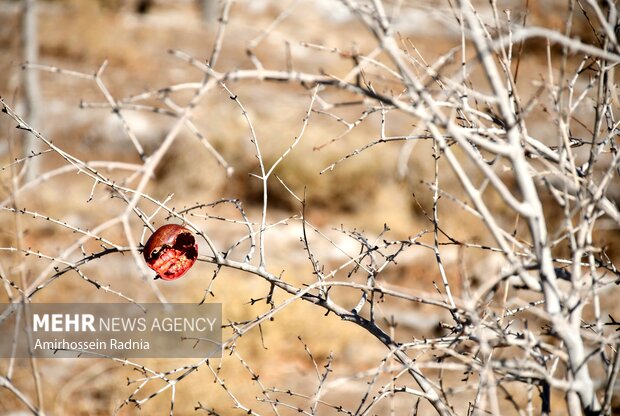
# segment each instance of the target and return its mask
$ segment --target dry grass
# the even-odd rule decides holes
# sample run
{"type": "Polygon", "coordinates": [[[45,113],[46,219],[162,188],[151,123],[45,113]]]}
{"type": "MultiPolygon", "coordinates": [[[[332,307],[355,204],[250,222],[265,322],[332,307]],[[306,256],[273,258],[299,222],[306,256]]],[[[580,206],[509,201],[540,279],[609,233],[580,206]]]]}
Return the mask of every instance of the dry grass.
{"type": "MultiPolygon", "coordinates": [[[[409,159],[407,176],[399,178],[397,162],[402,144],[387,144],[340,163],[334,171],[318,172],[378,135],[378,114],[372,115],[348,134],[317,151],[346,130],[343,125],[320,114],[312,114],[313,121],[299,146],[276,172],[296,195],[308,195],[308,220],[336,239],[341,233],[330,229],[339,225],[378,234],[387,222],[391,238],[405,238],[432,226],[421,210],[431,211],[432,194],[423,182],[433,180],[432,143],[419,143],[409,159]]],[[[42,62],[91,73],[106,59],[110,62],[104,78],[114,96],[128,96],[150,88],[197,79],[196,70],[165,53],[168,48],[181,49],[205,59],[216,29],[200,24],[196,10],[186,2],[158,5],[150,15],[140,16],[95,2],[69,1],[43,2],[40,29],[42,62]]],[[[196,116],[200,127],[236,171],[232,181],[194,136],[185,133],[161,164],[146,192],[161,200],[174,193],[173,204],[178,210],[197,201],[210,201],[220,197],[240,198],[251,213],[258,213],[261,197],[260,182],[249,175],[258,171],[245,123],[234,103],[223,93],[209,97],[196,116]]],[[[251,364],[265,386],[280,386],[312,395],[314,379],[307,374],[314,369],[297,337],[303,338],[321,366],[331,351],[336,356],[335,378],[371,368],[385,355],[378,341],[360,346],[361,330],[332,316],[323,319],[322,311],[308,304],[297,303],[246,336],[236,352],[251,364]]],[[[46,116],[40,129],[60,146],[81,158],[139,163],[139,157],[112,125],[105,110],[77,110],[79,100],[102,101],[94,85],[87,81],[41,73],[46,116]]],[[[105,360],[39,360],[48,413],[80,415],[110,414],[133,389],[124,382],[136,372],[105,360]]],[[[242,81],[233,87],[254,118],[268,166],[277,159],[298,133],[308,103],[303,88],[242,81]]],[[[100,188],[91,202],[87,201],[93,183],[88,178],[64,175],[48,180],[44,186],[18,196],[21,206],[88,229],[117,214],[125,204],[100,188]]],[[[306,2],[255,52],[267,64],[280,65],[286,58],[280,39],[293,32],[297,38],[347,50],[354,45],[366,54],[369,37],[356,22],[333,22],[306,2]]],[[[225,319],[241,321],[254,318],[261,308],[247,302],[265,295],[269,286],[244,274],[225,270],[215,282],[213,302],[223,302],[225,319]]],[[[231,22],[220,66],[227,68],[243,68],[251,66],[241,46],[271,22],[281,9],[272,4],[257,13],[245,2],[234,6],[235,21],[231,22]]],[[[152,301],[129,256],[115,254],[83,270],[92,278],[111,285],[139,301],[152,301]]],[[[224,391],[216,385],[207,369],[201,369],[177,389],[177,414],[190,414],[199,401],[223,414],[235,414],[224,391]]],[[[292,226],[269,236],[271,268],[284,270],[283,279],[296,283],[306,282],[311,274],[306,257],[289,254],[303,249],[292,226]]],[[[404,265],[385,272],[388,283],[425,293],[432,290],[431,284],[439,278],[433,253],[420,248],[404,265]]],[[[39,295],[38,302],[106,302],[115,300],[69,272],[39,295]]],[[[19,57],[17,37],[0,28],[0,96],[18,102],[19,57]]],[[[53,253],[73,240],[74,235],[41,219],[24,219],[24,246],[53,253]]],[[[188,278],[169,284],[161,281],[157,284],[170,302],[200,302],[214,266],[199,263],[188,278]]],[[[463,252],[446,248],[445,261],[458,297],[462,288],[459,254],[473,281],[482,281],[494,265],[474,250],[463,252]]],[[[350,60],[292,44],[295,66],[343,76],[352,68],[350,60]]],[[[478,220],[463,221],[463,211],[445,203],[440,213],[445,228],[455,238],[487,244],[490,238],[478,220]]],[[[252,402],[261,391],[235,356],[226,358],[222,377],[239,387],[241,402],[252,402]]],[[[533,81],[546,71],[543,47],[527,44],[519,84],[528,95],[536,92],[533,81]]],[[[410,40],[430,63],[454,44],[451,33],[439,38],[414,31],[410,40]]],[[[270,196],[274,218],[298,213],[300,204],[273,178],[270,196]]],[[[165,120],[147,117],[135,122],[149,125],[144,131],[147,152],[156,148],[170,124],[165,120]]],[[[353,403],[365,387],[362,379],[336,387],[326,399],[353,403]]],[[[16,225],[14,216],[0,213],[0,246],[15,245],[16,225]]],[[[619,235],[616,229],[597,233],[613,260],[620,259],[619,235]]],[[[31,374],[27,361],[19,361],[12,380],[25,391],[32,391],[31,374]]],[[[18,275],[24,259],[19,253],[2,253],[0,262],[10,276],[18,275]]],[[[143,407],[142,414],[166,414],[170,398],[163,394],[143,407]]],[[[562,24],[545,18],[550,13],[544,2],[532,2],[531,18],[554,27],[562,24]]],[[[21,407],[13,396],[2,389],[0,393],[0,413],[9,413],[21,407]]],[[[0,25],[15,26],[16,17],[11,4],[1,3],[0,25]]],[[[1,138],[15,147],[20,139],[3,118],[1,138]]],[[[228,229],[214,221],[202,223],[209,232],[226,240],[228,229]]],[[[337,113],[350,123],[360,116],[360,106],[351,106],[337,113]]],[[[172,360],[142,360],[146,366],[171,368],[184,362],[172,360]]],[[[10,196],[10,168],[0,173],[5,188],[0,191],[0,199],[10,196]]],[[[493,193],[487,200],[500,217],[508,210],[493,193]]],[[[437,333],[436,326],[422,330],[413,328],[406,335],[419,338],[437,333]]],[[[42,156],[46,170],[63,164],[57,155],[42,156]]],[[[447,171],[444,181],[447,192],[459,192],[453,176],[447,171]]],[[[389,123],[396,131],[408,131],[407,121],[395,119],[389,123]]],[[[37,274],[46,263],[28,260],[29,273],[37,274]]],[[[603,308],[611,313],[617,310],[617,302],[603,297],[603,308]]],[[[15,156],[5,148],[0,164],[5,167],[15,156]]],[[[530,122],[548,126],[545,113],[530,122]]],[[[405,401],[398,404],[396,415],[413,405],[405,401]]],[[[538,136],[552,138],[554,131],[539,131],[538,136]]],[[[119,414],[138,413],[133,407],[125,407],[119,414]]],[[[120,228],[105,237],[121,239],[120,228]]],[[[267,404],[257,404],[256,412],[269,411],[267,404]]],[[[428,310],[420,306],[415,312],[424,317],[428,310]]],[[[343,304],[358,302],[343,295],[343,304]]],[[[126,173],[110,173],[120,181],[126,173]]],[[[525,234],[525,225],[519,224],[517,232],[525,234]]],[[[547,200],[551,217],[556,208],[547,200]]],[[[517,219],[504,215],[507,224],[517,219]]],[[[6,363],[1,361],[0,372],[5,372],[6,363]]]]}

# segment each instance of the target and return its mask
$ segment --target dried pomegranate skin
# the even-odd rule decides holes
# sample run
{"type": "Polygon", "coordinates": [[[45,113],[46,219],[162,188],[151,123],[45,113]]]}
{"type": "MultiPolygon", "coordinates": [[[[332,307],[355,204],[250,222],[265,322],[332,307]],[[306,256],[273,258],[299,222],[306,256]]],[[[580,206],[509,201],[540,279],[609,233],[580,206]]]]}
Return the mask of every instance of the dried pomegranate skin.
{"type": "Polygon", "coordinates": [[[146,242],[143,252],[144,259],[149,267],[158,273],[158,277],[167,280],[174,280],[179,278],[187,272],[193,265],[197,259],[198,249],[195,239],[190,230],[182,226],[175,224],[167,224],[156,230],[146,242]]]}

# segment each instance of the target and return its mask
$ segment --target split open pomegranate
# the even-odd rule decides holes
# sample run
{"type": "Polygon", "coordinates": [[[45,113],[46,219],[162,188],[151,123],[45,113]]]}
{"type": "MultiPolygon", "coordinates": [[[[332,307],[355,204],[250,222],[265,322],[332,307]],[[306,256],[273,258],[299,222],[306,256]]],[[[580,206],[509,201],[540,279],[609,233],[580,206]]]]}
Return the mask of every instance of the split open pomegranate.
{"type": "Polygon", "coordinates": [[[174,280],[179,278],[185,274],[193,265],[197,259],[198,251],[198,247],[194,236],[190,230],[182,226],[175,224],[166,224],[155,231],[146,242],[143,252],[143,255],[147,265],[157,273],[157,277],[166,280],[174,280]]]}

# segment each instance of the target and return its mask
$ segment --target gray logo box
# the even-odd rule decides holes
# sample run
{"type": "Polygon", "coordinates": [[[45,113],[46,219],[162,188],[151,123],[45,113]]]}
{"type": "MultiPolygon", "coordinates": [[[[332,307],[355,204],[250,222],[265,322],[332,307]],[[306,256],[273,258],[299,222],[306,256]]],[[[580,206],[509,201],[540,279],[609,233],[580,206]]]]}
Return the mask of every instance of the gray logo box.
{"type": "Polygon", "coordinates": [[[0,304],[0,357],[5,358],[13,357],[22,358],[33,356],[38,358],[99,357],[130,358],[199,358],[222,357],[222,305],[218,303],[193,304],[183,303],[166,304],[96,303],[84,303],[48,304],[38,303],[34,304],[0,304]]]}

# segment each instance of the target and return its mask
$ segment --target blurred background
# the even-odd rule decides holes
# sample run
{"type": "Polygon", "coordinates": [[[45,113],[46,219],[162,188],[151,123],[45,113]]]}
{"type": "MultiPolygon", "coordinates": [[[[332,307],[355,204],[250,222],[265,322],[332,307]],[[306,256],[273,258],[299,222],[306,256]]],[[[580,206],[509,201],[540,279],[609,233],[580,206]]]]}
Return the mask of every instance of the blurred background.
{"type": "MultiPolygon", "coordinates": [[[[381,136],[381,111],[365,115],[363,102],[329,109],[331,115],[313,112],[304,138],[275,172],[294,194],[307,197],[306,219],[329,238],[311,232],[310,245],[328,271],[347,260],[341,250],[355,254],[360,244],[340,229],[355,230],[379,241],[386,224],[389,239],[407,238],[433,228],[427,217],[432,208],[433,153],[431,141],[389,143],[367,150],[321,174],[326,167],[381,136]]],[[[92,75],[107,61],[101,80],[116,100],[183,83],[200,82],[205,73],[167,51],[180,50],[203,62],[209,60],[218,28],[220,5],[216,0],[53,0],[37,2],[38,63],[92,75]]],[[[262,385],[312,395],[318,381],[304,343],[320,366],[334,353],[332,384],[325,401],[353,407],[368,390],[368,373],[386,356],[384,347],[355,326],[324,314],[322,310],[299,301],[240,341],[234,355],[223,358],[222,374],[239,401],[270,414],[269,404],[256,400],[264,388],[252,378],[259,374],[262,385]]],[[[287,69],[345,77],[353,67],[351,52],[368,55],[377,47],[374,38],[339,1],[234,1],[216,69],[221,72],[254,67],[253,56],[267,69],[287,69]]],[[[136,170],[111,169],[112,162],[136,166],[142,162],[117,116],[104,106],[105,98],[94,80],[55,71],[21,70],[25,60],[20,1],[0,0],[0,96],[20,113],[28,113],[24,73],[34,71],[39,81],[38,116],[32,126],[61,148],[84,161],[104,161],[105,174],[121,183],[136,170]]],[[[239,199],[252,218],[259,218],[262,201],[259,167],[244,117],[225,91],[218,88],[205,97],[193,116],[197,129],[235,171],[230,177],[195,134],[183,132],[158,167],[146,193],[161,201],[173,195],[168,205],[178,210],[223,198],[239,199]]],[[[67,172],[47,177],[43,174],[67,165],[55,152],[37,156],[41,174],[39,183],[14,195],[15,176],[22,164],[10,164],[22,155],[23,139],[10,118],[0,118],[1,197],[6,207],[13,204],[86,230],[120,214],[127,203],[83,175],[67,172]]],[[[68,360],[38,360],[46,414],[112,414],[136,387],[126,381],[141,374],[110,360],[86,359],[68,360]]],[[[298,136],[312,93],[299,83],[229,82],[252,119],[267,166],[275,162],[298,136]]],[[[242,322],[268,310],[269,305],[250,301],[265,296],[270,286],[256,277],[224,269],[210,287],[214,267],[200,262],[186,277],[174,282],[155,282],[169,302],[200,302],[209,286],[214,296],[207,300],[223,303],[225,320],[242,322]]],[[[460,30],[448,1],[404,1],[394,25],[417,59],[431,63],[461,44],[460,30]]],[[[1,211],[0,246],[22,246],[57,257],[76,240],[73,232],[48,221],[1,211]]],[[[269,270],[299,285],[313,281],[312,268],[302,243],[299,222],[291,221],[267,235],[269,270]]],[[[419,246],[409,250],[381,274],[386,283],[421,296],[437,297],[432,283],[440,278],[433,253],[419,246]]],[[[142,279],[131,255],[114,254],[83,267],[84,274],[140,302],[157,301],[157,296],[142,279]]],[[[221,414],[237,414],[229,395],[205,368],[177,387],[176,414],[192,413],[201,404],[221,414]]],[[[441,253],[456,296],[461,293],[460,266],[475,284],[498,272],[503,263],[500,255],[447,247],[441,253]]],[[[442,335],[439,323],[447,317],[433,309],[393,302],[383,306],[382,317],[397,316],[401,340],[442,335]]],[[[499,9],[510,9],[512,21],[563,30],[567,1],[501,1],[499,9]]],[[[119,299],[69,272],[36,296],[36,302],[113,302],[119,299]]],[[[528,42],[522,54],[518,87],[524,101],[535,96],[549,73],[545,42],[528,42]]],[[[124,111],[123,115],[148,156],[157,149],[175,120],[171,117],[147,111],[124,111]]],[[[447,202],[440,207],[441,226],[456,240],[485,244],[493,243],[481,222],[447,202]]],[[[231,244],[245,232],[244,226],[213,220],[214,215],[241,219],[233,206],[222,204],[194,217],[216,241],[231,244]]],[[[274,177],[269,190],[269,222],[279,221],[300,214],[301,204],[274,177]]],[[[1,273],[12,281],[20,274],[31,280],[46,267],[46,261],[4,251],[0,253],[1,273]]],[[[556,140],[556,126],[543,110],[528,115],[528,128],[549,145],[556,140]]],[[[610,221],[596,233],[611,259],[618,259],[618,226],[610,221]]],[[[406,135],[415,129],[415,120],[392,112],[386,122],[387,136],[406,135]]],[[[28,360],[19,360],[12,380],[29,394],[34,394],[32,371],[28,360]]],[[[0,389],[0,413],[17,415],[23,408],[14,395],[0,389]]],[[[170,398],[167,392],[146,403],[142,414],[167,414],[170,398]]],[[[593,37],[586,19],[575,18],[572,32],[586,42],[593,37]]],[[[441,172],[444,190],[464,197],[449,168],[441,172]]],[[[144,360],[144,365],[164,371],[188,362],[186,360],[144,360]]],[[[360,98],[330,90],[320,96],[332,104],[360,98]]],[[[413,398],[392,403],[395,414],[408,414],[416,403],[413,398]]],[[[121,226],[104,231],[105,238],[125,244],[121,226]]],[[[495,208],[503,224],[515,223],[498,198],[495,208]]],[[[359,299],[343,291],[339,300],[352,309],[359,299]]],[[[443,73],[457,73],[460,62],[456,59],[445,63],[443,73]]],[[[473,71],[472,83],[487,92],[482,75],[473,71]]],[[[604,310],[612,312],[617,302],[611,297],[602,299],[604,310]]],[[[170,95],[180,103],[192,96],[184,91],[170,95]]],[[[488,16],[487,2],[474,2],[483,16],[488,16]]],[[[118,414],[140,413],[133,405],[126,405],[118,414]]],[[[287,397],[290,403],[305,403],[302,397],[287,397]]],[[[589,120],[593,111],[584,106],[583,118],[589,120]]],[[[4,375],[9,360],[0,360],[0,369],[4,375]]],[[[379,406],[374,413],[387,414],[391,409],[379,406]]],[[[85,249],[96,250],[98,242],[88,242],[85,249]]],[[[420,404],[421,415],[430,410],[424,402],[420,404]]],[[[159,226],[166,219],[160,214],[155,220],[159,226]]],[[[550,206],[547,213],[552,218],[557,209],[550,206]]],[[[135,239],[142,238],[137,221],[135,239]]],[[[515,392],[515,398],[524,397],[528,392],[515,392]]],[[[514,232],[525,233],[519,224],[514,232]]]]}

